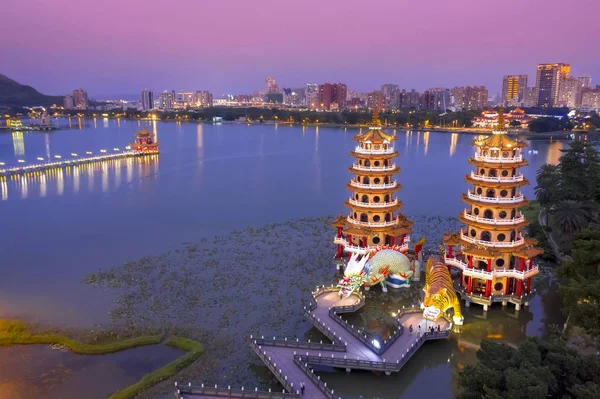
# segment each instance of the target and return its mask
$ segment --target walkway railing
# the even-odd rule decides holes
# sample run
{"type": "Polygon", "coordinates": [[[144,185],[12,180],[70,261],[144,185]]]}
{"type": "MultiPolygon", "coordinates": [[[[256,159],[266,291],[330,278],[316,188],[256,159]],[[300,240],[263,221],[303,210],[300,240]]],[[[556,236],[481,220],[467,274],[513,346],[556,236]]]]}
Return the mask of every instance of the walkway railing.
{"type": "Polygon", "coordinates": [[[484,156],[479,154],[475,154],[475,159],[479,161],[489,162],[504,163],[513,163],[522,162],[523,159],[521,155],[513,157],[498,157],[484,156]]]}
{"type": "Polygon", "coordinates": [[[485,218],[473,215],[467,212],[466,208],[463,212],[463,216],[467,219],[472,221],[479,222],[487,223],[497,225],[510,225],[520,223],[524,221],[525,219],[523,215],[519,214],[520,215],[512,219],[495,219],[485,218]]]}
{"type": "Polygon", "coordinates": [[[348,201],[351,204],[357,206],[372,208],[381,208],[390,207],[395,205],[399,203],[397,199],[391,202],[381,202],[377,203],[373,202],[361,202],[356,200],[352,198],[349,198],[348,201]]]}
{"type": "Polygon", "coordinates": [[[514,269],[498,270],[493,270],[490,272],[474,268],[469,268],[468,264],[456,258],[445,257],[445,263],[455,267],[463,271],[465,275],[471,275],[477,277],[486,278],[486,276],[495,277],[511,277],[519,279],[526,279],[535,275],[538,274],[539,270],[537,264],[530,269],[522,271],[514,269]]]}
{"type": "Polygon", "coordinates": [[[395,150],[393,146],[391,146],[387,149],[373,150],[375,149],[368,150],[364,149],[359,146],[355,146],[355,152],[361,154],[369,155],[372,154],[392,154],[396,151],[395,150]]]}
{"type": "Polygon", "coordinates": [[[0,176],[6,176],[17,175],[37,171],[48,169],[59,168],[70,166],[74,166],[88,163],[99,162],[112,159],[158,154],[158,151],[153,151],[141,152],[128,150],[116,153],[110,153],[94,156],[82,157],[78,157],[70,159],[64,159],[44,163],[27,165],[19,167],[0,168],[0,176]]]}
{"type": "Polygon", "coordinates": [[[352,217],[348,216],[347,219],[349,223],[370,227],[384,227],[393,226],[399,223],[399,218],[390,221],[376,222],[365,222],[351,218],[352,217]]]}
{"type": "Polygon", "coordinates": [[[396,169],[397,167],[395,163],[392,164],[388,166],[367,166],[361,165],[357,163],[353,163],[352,167],[357,170],[366,171],[392,171],[396,169]]]}
{"type": "Polygon", "coordinates": [[[260,346],[268,346],[281,347],[302,349],[317,350],[330,351],[345,352],[346,350],[345,345],[339,344],[331,344],[315,343],[296,340],[297,341],[292,341],[285,339],[275,339],[270,340],[263,337],[259,338],[254,338],[252,336],[249,338],[253,339],[256,344],[260,346]]]}
{"type": "Polygon", "coordinates": [[[397,186],[398,185],[396,181],[392,182],[393,183],[373,184],[365,184],[357,182],[353,180],[350,180],[350,184],[355,187],[361,188],[372,189],[393,188],[397,186]]]}
{"type": "Polygon", "coordinates": [[[277,364],[271,361],[271,359],[267,356],[265,351],[261,350],[258,344],[253,340],[251,340],[250,345],[254,351],[261,359],[280,382],[288,392],[295,392],[294,390],[293,383],[289,382],[287,376],[283,374],[281,369],[277,368],[277,364]]]}
{"type": "Polygon", "coordinates": [[[511,198],[493,197],[489,197],[473,194],[472,190],[468,190],[467,196],[470,199],[483,202],[492,203],[516,203],[521,202],[525,199],[521,192],[511,198]]]}
{"type": "Polygon", "coordinates": [[[184,395],[194,395],[216,397],[241,398],[270,399],[298,399],[299,395],[298,394],[270,392],[256,390],[233,389],[229,387],[225,388],[219,388],[215,385],[214,387],[205,387],[204,384],[200,386],[190,384],[188,385],[181,385],[175,382],[176,392],[176,399],[182,399],[184,395]]]}
{"type": "Polygon", "coordinates": [[[497,241],[491,241],[479,240],[468,236],[461,230],[461,239],[471,243],[482,245],[490,247],[515,247],[524,244],[524,239],[522,236],[514,241],[503,242],[497,241]]]}
{"type": "Polygon", "coordinates": [[[499,182],[497,183],[506,182],[520,182],[524,180],[523,174],[519,174],[514,176],[488,176],[476,174],[475,172],[471,171],[470,177],[475,180],[489,182],[499,182]]]}
{"type": "Polygon", "coordinates": [[[299,356],[294,356],[294,362],[304,373],[312,383],[316,385],[326,398],[331,399],[342,399],[334,395],[334,391],[327,388],[327,384],[321,381],[319,376],[314,375],[314,373],[309,368],[307,363],[303,362],[299,356]]]}

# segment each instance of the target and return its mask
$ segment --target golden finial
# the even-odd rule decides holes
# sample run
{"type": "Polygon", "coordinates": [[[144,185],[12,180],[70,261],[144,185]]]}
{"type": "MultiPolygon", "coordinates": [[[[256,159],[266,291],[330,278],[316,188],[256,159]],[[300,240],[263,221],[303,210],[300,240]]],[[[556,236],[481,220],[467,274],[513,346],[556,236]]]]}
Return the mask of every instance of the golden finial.
{"type": "Polygon", "coordinates": [[[381,125],[380,124],[378,109],[376,106],[373,111],[372,121],[372,125],[377,126],[381,125]]]}
{"type": "Polygon", "coordinates": [[[505,126],[504,113],[504,108],[502,105],[499,107],[498,116],[498,120],[497,129],[500,130],[504,130],[505,126]]]}

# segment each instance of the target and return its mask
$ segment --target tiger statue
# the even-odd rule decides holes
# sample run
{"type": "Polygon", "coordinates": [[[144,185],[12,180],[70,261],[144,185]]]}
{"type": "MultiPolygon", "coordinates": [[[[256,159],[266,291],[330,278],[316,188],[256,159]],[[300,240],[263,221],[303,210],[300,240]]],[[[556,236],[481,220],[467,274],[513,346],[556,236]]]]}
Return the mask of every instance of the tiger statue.
{"type": "Polygon", "coordinates": [[[442,314],[452,307],[454,311],[453,320],[456,325],[462,325],[464,320],[461,311],[460,303],[454,289],[450,274],[446,266],[439,256],[435,257],[431,256],[428,260],[425,267],[425,281],[423,306],[432,316],[433,320],[437,320],[442,314]]]}

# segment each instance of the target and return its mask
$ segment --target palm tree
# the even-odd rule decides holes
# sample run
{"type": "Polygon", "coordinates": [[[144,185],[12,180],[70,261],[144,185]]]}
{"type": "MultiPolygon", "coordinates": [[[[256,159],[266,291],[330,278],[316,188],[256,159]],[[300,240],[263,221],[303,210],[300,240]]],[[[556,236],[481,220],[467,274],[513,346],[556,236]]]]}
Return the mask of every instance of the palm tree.
{"type": "Polygon", "coordinates": [[[589,224],[592,214],[586,205],[576,201],[570,200],[566,200],[557,204],[553,214],[554,221],[553,225],[556,226],[566,239],[562,239],[569,244],[574,234],[589,224]]]}
{"type": "Polygon", "coordinates": [[[559,174],[557,166],[548,164],[545,164],[537,170],[536,179],[537,186],[534,188],[536,197],[541,206],[549,208],[553,206],[559,191],[559,174]]]}

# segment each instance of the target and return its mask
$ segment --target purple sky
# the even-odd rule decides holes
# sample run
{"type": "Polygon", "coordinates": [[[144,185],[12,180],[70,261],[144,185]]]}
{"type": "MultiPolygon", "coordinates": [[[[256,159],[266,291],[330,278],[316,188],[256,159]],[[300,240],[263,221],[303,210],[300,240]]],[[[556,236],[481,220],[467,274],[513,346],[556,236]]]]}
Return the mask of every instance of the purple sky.
{"type": "Polygon", "coordinates": [[[591,74],[595,83],[600,83],[600,0],[446,0],[294,0],[5,0],[2,7],[0,72],[22,83],[31,85],[48,94],[62,94],[78,87],[86,88],[92,96],[100,97],[118,94],[137,94],[141,89],[210,90],[216,94],[249,92],[263,88],[265,76],[274,76],[281,86],[294,88],[309,82],[342,81],[351,89],[366,91],[378,88],[385,83],[395,83],[405,88],[451,87],[457,85],[487,85],[491,92],[499,91],[503,74],[529,74],[530,87],[535,82],[535,64],[546,62],[570,62],[573,75],[591,74]]]}

